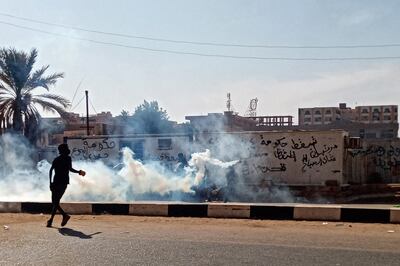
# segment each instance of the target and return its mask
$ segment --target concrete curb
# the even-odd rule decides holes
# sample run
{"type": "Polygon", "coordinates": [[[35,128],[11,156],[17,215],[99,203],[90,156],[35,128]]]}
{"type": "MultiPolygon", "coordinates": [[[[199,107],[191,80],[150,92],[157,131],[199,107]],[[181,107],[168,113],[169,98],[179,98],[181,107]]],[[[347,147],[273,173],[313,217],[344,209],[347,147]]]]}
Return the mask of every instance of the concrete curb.
{"type": "MultiPolygon", "coordinates": [[[[283,220],[337,221],[352,222],[381,223],[400,223],[400,208],[394,208],[390,205],[340,205],[318,204],[264,204],[230,203],[192,203],[170,202],[136,202],[134,203],[61,203],[66,212],[73,214],[105,214],[126,215],[149,216],[190,217],[231,218],[283,220]]],[[[45,213],[47,214],[51,212],[51,203],[45,202],[0,202],[0,213],[45,213]]]]}
{"type": "Polygon", "coordinates": [[[10,213],[18,213],[22,212],[21,209],[21,203],[17,202],[0,202],[0,213],[5,213],[3,212],[10,213]]]}

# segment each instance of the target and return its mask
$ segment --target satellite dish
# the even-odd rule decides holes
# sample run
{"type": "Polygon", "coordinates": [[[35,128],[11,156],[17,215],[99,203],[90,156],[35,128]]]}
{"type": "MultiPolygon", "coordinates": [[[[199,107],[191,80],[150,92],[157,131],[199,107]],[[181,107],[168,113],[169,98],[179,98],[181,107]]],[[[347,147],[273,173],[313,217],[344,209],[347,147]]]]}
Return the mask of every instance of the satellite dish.
{"type": "Polygon", "coordinates": [[[255,99],[251,99],[249,107],[250,112],[251,111],[256,111],[257,107],[258,100],[256,97],[255,99]]]}

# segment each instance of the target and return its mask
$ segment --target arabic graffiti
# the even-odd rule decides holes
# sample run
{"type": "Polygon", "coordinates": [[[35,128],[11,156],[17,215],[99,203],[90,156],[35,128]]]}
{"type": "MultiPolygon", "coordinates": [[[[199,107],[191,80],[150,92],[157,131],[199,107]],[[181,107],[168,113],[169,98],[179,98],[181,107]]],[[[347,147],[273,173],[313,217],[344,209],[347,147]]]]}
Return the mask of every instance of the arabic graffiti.
{"type": "Polygon", "coordinates": [[[385,156],[392,156],[399,157],[400,155],[400,149],[399,147],[395,147],[391,144],[388,149],[383,146],[375,145],[371,145],[364,149],[353,150],[349,153],[352,157],[361,156],[374,155],[380,157],[387,155],[385,156]]]}
{"type": "Polygon", "coordinates": [[[263,173],[272,172],[285,172],[286,170],[286,165],[285,163],[281,163],[279,167],[271,167],[259,165],[254,165],[254,167],[258,170],[263,173]]]}
{"type": "MultiPolygon", "coordinates": [[[[305,141],[300,138],[294,139],[293,138],[287,139],[283,137],[275,139],[267,139],[262,135],[260,135],[260,146],[265,148],[268,147],[273,149],[274,158],[280,161],[285,161],[290,160],[297,163],[299,156],[301,159],[302,166],[301,167],[302,172],[316,167],[320,167],[329,163],[337,161],[334,152],[339,146],[335,144],[319,144],[317,139],[315,136],[311,136],[310,141],[305,141]]],[[[273,169],[264,166],[257,167],[263,172],[267,172],[273,169]]],[[[286,165],[279,170],[282,171],[286,171],[286,165]]],[[[261,152],[256,155],[262,154],[261,152]]]]}
{"type": "Polygon", "coordinates": [[[115,141],[109,140],[108,138],[104,138],[100,140],[94,140],[94,141],[84,138],[82,140],[82,145],[78,146],[82,148],[76,148],[76,147],[72,149],[71,156],[75,159],[94,160],[107,158],[110,156],[110,152],[116,148],[116,144],[115,141]],[[90,144],[88,143],[91,142],[90,144]]]}
{"type": "Polygon", "coordinates": [[[306,169],[307,168],[311,168],[315,166],[322,166],[330,162],[332,162],[336,161],[336,158],[331,154],[315,157],[314,158],[310,155],[304,154],[303,157],[302,161],[303,163],[302,169],[303,173],[306,169]]]}
{"type": "Polygon", "coordinates": [[[281,178],[285,176],[300,176],[305,172],[311,173],[324,171],[328,174],[341,174],[341,162],[339,158],[343,155],[341,151],[343,139],[338,137],[334,134],[320,134],[312,132],[291,132],[279,134],[274,132],[262,133],[254,133],[241,134],[234,134],[227,136],[220,134],[211,134],[202,140],[202,143],[217,154],[225,152],[230,159],[235,160],[239,160],[237,167],[242,176],[251,179],[258,176],[269,176],[281,178]]]}
{"type": "Polygon", "coordinates": [[[398,166],[400,166],[400,147],[394,147],[392,144],[387,147],[379,145],[370,145],[364,149],[350,150],[350,154],[353,158],[358,157],[369,157],[375,166],[383,170],[389,170],[389,171],[398,166]]]}
{"type": "Polygon", "coordinates": [[[168,153],[167,153],[164,152],[159,155],[150,155],[145,159],[148,160],[155,161],[159,161],[174,162],[178,160],[178,157],[173,155],[171,155],[168,153]]]}

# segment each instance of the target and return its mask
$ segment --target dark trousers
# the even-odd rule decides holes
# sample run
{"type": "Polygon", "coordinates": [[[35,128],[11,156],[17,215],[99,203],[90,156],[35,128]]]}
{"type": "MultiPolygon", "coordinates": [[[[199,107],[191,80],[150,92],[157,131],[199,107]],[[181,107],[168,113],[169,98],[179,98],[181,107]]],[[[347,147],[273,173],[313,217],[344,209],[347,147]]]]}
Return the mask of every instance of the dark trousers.
{"type": "Polygon", "coordinates": [[[52,194],[52,208],[51,219],[53,219],[54,215],[55,215],[57,210],[63,215],[65,215],[66,214],[62,208],[60,206],[60,201],[62,197],[66,190],[67,186],[68,185],[64,185],[58,186],[54,185],[51,190],[52,194]]]}

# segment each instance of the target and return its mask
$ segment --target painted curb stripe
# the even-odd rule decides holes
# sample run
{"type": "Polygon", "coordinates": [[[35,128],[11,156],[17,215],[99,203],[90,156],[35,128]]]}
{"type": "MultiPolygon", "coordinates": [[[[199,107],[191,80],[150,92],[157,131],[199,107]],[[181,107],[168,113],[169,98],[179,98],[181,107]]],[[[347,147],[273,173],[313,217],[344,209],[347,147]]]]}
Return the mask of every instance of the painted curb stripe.
{"type": "Polygon", "coordinates": [[[377,223],[389,223],[390,221],[390,210],[388,209],[373,209],[351,208],[342,208],[341,211],[341,221],[352,222],[356,222],[377,223]]]}
{"type": "Polygon", "coordinates": [[[341,216],[341,211],[340,207],[310,206],[298,206],[294,208],[294,214],[293,218],[296,220],[307,220],[320,221],[318,220],[327,221],[339,221],[341,216]]]}
{"type": "Polygon", "coordinates": [[[92,204],[92,213],[95,214],[107,214],[124,215],[128,215],[129,213],[129,204],[105,204],[96,203],[92,204]]]}
{"type": "Polygon", "coordinates": [[[175,217],[207,217],[208,211],[208,205],[206,204],[169,204],[168,207],[168,216],[175,217]]]}
{"type": "MultiPolygon", "coordinates": [[[[400,209],[373,209],[349,207],[340,207],[334,208],[322,206],[316,208],[330,210],[324,214],[315,210],[310,213],[302,208],[310,209],[310,207],[295,206],[247,205],[241,205],[237,206],[233,205],[193,204],[125,204],[103,203],[61,203],[69,206],[73,212],[84,214],[102,214],[137,215],[181,217],[219,217],[282,220],[304,219],[311,220],[324,220],[330,218],[336,219],[332,217],[333,211],[340,212],[339,221],[350,222],[381,223],[400,223],[400,209]]],[[[51,212],[51,203],[33,202],[0,202],[0,213],[45,213],[47,214],[51,212]]]]}
{"type": "Polygon", "coordinates": [[[168,216],[168,204],[130,204],[129,209],[129,214],[131,215],[146,216],[168,216]]]}
{"type": "Polygon", "coordinates": [[[50,203],[45,203],[27,202],[22,202],[21,205],[21,212],[30,213],[43,213],[50,214],[52,209],[52,204],[50,203]]]}
{"type": "Polygon", "coordinates": [[[235,205],[213,204],[209,204],[208,207],[208,217],[217,218],[250,218],[250,206],[248,205],[235,205]]]}
{"type": "Polygon", "coordinates": [[[20,213],[21,211],[21,203],[19,202],[0,202],[0,213],[20,213]]]}
{"type": "Polygon", "coordinates": [[[91,214],[92,212],[92,204],[90,203],[61,203],[61,207],[66,213],[71,214],[91,214]]]}
{"type": "Polygon", "coordinates": [[[280,220],[293,220],[294,214],[294,207],[288,206],[251,206],[250,209],[250,218],[257,219],[261,219],[280,220]]]}
{"type": "Polygon", "coordinates": [[[391,209],[390,212],[390,222],[393,223],[400,223],[400,209],[398,208],[394,209],[391,209]]]}

